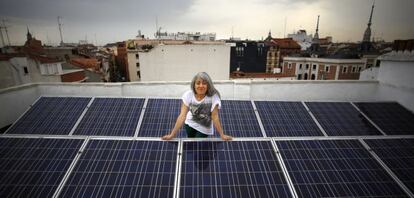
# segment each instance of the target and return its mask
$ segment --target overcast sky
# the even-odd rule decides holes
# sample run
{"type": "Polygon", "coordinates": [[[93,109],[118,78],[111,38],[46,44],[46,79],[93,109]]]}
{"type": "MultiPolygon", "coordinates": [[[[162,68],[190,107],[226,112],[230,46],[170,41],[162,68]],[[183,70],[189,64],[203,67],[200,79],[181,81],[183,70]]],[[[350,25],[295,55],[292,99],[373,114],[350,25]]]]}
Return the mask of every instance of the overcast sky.
{"type": "MultiPolygon", "coordinates": [[[[63,29],[63,37],[65,42],[77,42],[85,39],[93,43],[103,44],[135,38],[139,29],[146,37],[153,38],[156,30],[156,17],[162,31],[175,32],[215,32],[218,39],[227,39],[232,35],[244,39],[258,39],[265,38],[270,29],[273,37],[280,37],[301,29],[306,29],[309,34],[315,32],[317,15],[320,15],[319,37],[332,36],[334,41],[360,41],[366,28],[373,0],[115,0],[0,0],[0,18],[6,20],[10,39],[13,45],[23,44],[26,38],[26,27],[27,25],[36,38],[47,44],[56,44],[60,42],[57,20],[58,15],[62,17],[63,29]]],[[[391,41],[397,39],[414,39],[414,25],[412,11],[414,7],[414,0],[376,0],[372,27],[373,37],[391,41]]]]}

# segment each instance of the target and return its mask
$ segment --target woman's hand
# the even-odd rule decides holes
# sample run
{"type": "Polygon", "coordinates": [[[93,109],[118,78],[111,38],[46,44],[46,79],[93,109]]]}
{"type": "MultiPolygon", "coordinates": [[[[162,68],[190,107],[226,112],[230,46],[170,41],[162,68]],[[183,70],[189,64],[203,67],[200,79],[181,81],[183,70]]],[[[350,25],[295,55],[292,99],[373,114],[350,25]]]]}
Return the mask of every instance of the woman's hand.
{"type": "Polygon", "coordinates": [[[160,138],[163,140],[169,140],[173,139],[175,135],[174,136],[171,132],[170,134],[165,135],[160,138]]]}
{"type": "Polygon", "coordinates": [[[223,134],[222,136],[221,134],[221,139],[225,141],[233,140],[231,139],[234,137],[227,135],[223,134]]]}

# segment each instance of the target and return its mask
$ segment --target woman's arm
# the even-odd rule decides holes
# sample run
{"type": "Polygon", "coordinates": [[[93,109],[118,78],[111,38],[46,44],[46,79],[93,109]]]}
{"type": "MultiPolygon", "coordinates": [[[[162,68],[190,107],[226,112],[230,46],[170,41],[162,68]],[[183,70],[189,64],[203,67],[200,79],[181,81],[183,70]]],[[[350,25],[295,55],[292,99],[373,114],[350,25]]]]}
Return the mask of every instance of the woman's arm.
{"type": "Polygon", "coordinates": [[[226,140],[224,141],[232,140],[232,137],[228,135],[224,134],[221,124],[220,119],[219,121],[218,108],[217,104],[214,108],[214,109],[212,113],[212,120],[215,127],[218,132],[219,132],[221,139],[226,140]]]}
{"type": "Polygon", "coordinates": [[[181,105],[181,110],[179,116],[178,116],[174,127],[170,133],[161,137],[162,140],[169,140],[175,137],[179,130],[181,128],[185,121],[186,117],[187,114],[189,109],[188,108],[183,102],[181,105]]]}

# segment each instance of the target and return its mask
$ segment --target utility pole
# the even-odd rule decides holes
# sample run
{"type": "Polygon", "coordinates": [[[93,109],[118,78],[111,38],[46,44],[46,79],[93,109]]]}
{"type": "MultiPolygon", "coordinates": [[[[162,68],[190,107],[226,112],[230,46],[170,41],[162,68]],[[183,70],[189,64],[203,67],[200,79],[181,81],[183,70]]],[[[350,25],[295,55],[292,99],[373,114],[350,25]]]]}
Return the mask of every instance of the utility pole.
{"type": "Polygon", "coordinates": [[[63,46],[64,45],[62,31],[62,25],[60,21],[60,19],[63,17],[58,16],[57,20],[58,18],[58,21],[59,29],[61,41],[60,44],[60,46],[63,46]]]}

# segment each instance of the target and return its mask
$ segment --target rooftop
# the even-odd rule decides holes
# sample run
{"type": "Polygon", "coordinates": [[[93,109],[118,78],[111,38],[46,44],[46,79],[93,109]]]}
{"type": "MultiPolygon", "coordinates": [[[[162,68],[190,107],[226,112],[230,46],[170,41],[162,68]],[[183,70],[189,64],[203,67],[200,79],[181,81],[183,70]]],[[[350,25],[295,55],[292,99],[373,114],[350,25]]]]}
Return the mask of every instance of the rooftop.
{"type": "Polygon", "coordinates": [[[0,127],[14,123],[5,134],[0,135],[0,190],[0,196],[22,196],[29,192],[31,196],[54,197],[80,196],[149,197],[309,197],[368,196],[399,197],[414,196],[413,172],[414,146],[414,84],[412,80],[414,69],[412,61],[404,62],[387,59],[382,62],[377,81],[301,81],[261,80],[235,80],[214,82],[223,98],[220,115],[224,130],[235,137],[232,142],[223,142],[215,136],[205,139],[187,139],[183,131],[173,141],[160,141],[159,137],[170,130],[179,111],[181,93],[189,89],[189,82],[79,83],[45,83],[31,84],[0,90],[0,127]]]}

